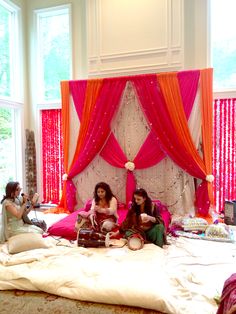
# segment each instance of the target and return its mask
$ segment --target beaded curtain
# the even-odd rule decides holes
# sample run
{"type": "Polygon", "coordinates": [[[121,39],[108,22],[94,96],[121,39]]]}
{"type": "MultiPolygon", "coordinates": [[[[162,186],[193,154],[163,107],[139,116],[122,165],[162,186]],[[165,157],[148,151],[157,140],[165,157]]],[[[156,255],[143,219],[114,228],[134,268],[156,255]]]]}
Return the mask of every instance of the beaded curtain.
{"type": "Polygon", "coordinates": [[[41,110],[42,132],[42,158],[43,180],[43,198],[42,202],[58,204],[59,203],[60,195],[62,188],[62,176],[64,172],[63,159],[62,137],[61,114],[61,109],[54,109],[52,110],[41,110]]]}
{"type": "MultiPolygon", "coordinates": [[[[141,187],[145,188],[153,199],[159,199],[168,206],[170,211],[175,215],[180,216],[194,212],[194,196],[195,190],[193,177],[190,176],[176,165],[172,160],[166,157],[158,164],[150,168],[139,170],[134,170],[137,183],[137,187],[141,187]]],[[[139,101],[132,84],[128,82],[119,107],[119,110],[112,124],[112,130],[125,154],[129,160],[133,160],[150,130],[142,111],[139,101]]],[[[100,181],[108,182],[120,202],[125,202],[126,174],[126,169],[122,169],[113,167],[101,158],[98,154],[83,172],[73,178],[73,181],[77,189],[77,208],[81,207],[87,200],[92,198],[95,184],[100,181]]],[[[197,94],[189,121],[189,125],[196,147],[198,146],[200,135],[200,121],[199,98],[197,94]]],[[[79,120],[72,105],[70,115],[71,123],[70,134],[71,138],[75,138],[79,128],[79,120]]],[[[72,153],[75,149],[75,142],[71,142],[69,157],[74,155],[72,153]]]]}
{"type": "Polygon", "coordinates": [[[224,200],[235,200],[236,198],[236,127],[236,98],[233,99],[220,99],[214,101],[214,138],[213,165],[213,173],[215,178],[214,185],[214,189],[216,204],[216,210],[221,213],[224,209],[224,200]]]}

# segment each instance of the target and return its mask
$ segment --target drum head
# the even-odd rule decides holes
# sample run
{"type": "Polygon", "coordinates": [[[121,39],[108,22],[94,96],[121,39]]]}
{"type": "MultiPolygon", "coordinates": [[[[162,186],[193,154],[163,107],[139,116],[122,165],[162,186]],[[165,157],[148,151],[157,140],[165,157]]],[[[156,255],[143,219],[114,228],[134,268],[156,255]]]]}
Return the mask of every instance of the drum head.
{"type": "Polygon", "coordinates": [[[133,250],[137,250],[142,249],[144,245],[144,241],[142,237],[138,234],[135,234],[131,235],[128,239],[128,245],[129,249],[133,250]]]}

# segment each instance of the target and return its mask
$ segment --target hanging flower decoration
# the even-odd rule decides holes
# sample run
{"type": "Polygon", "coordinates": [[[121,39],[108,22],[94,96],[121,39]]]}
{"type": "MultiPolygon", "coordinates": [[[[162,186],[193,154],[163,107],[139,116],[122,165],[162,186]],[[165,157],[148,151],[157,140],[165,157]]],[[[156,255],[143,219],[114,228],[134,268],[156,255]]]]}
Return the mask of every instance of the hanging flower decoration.
{"type": "Polygon", "coordinates": [[[68,174],[64,173],[62,177],[62,180],[65,181],[67,180],[68,176],[68,174]]]}
{"type": "Polygon", "coordinates": [[[207,175],[206,177],[206,181],[210,182],[211,184],[214,180],[214,176],[210,174],[211,175],[207,175]]]}
{"type": "Polygon", "coordinates": [[[135,168],[135,164],[133,162],[129,161],[125,163],[125,168],[130,171],[133,171],[135,168]]]}

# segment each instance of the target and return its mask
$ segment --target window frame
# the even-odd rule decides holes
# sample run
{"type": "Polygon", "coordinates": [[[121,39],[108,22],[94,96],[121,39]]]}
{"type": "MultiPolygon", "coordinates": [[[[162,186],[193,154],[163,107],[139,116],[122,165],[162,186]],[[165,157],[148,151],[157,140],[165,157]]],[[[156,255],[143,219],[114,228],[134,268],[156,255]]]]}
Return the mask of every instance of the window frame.
{"type": "Polygon", "coordinates": [[[208,12],[208,22],[209,20],[208,27],[208,31],[207,29],[208,37],[208,44],[209,50],[207,54],[208,56],[208,63],[213,69],[213,93],[214,99],[215,99],[236,98],[236,86],[233,88],[214,88],[214,77],[213,58],[213,48],[212,29],[212,9],[213,1],[215,0],[208,0],[207,4],[208,12]]]}
{"type": "Polygon", "coordinates": [[[0,107],[6,109],[13,109],[12,135],[14,143],[14,157],[15,163],[14,176],[14,180],[19,181],[24,187],[25,183],[25,179],[23,175],[25,170],[24,161],[24,155],[23,146],[25,142],[23,135],[24,131],[24,118],[23,87],[23,64],[19,63],[23,56],[22,35],[23,28],[22,25],[22,12],[21,8],[11,1],[7,0],[0,0],[0,5],[10,12],[11,15],[9,23],[10,25],[9,32],[10,50],[9,63],[11,64],[10,71],[10,96],[0,95],[0,107]]]}
{"type": "MultiPolygon", "coordinates": [[[[72,61],[72,27],[71,12],[72,12],[71,8],[71,4],[64,4],[66,5],[53,6],[48,8],[38,9],[34,10],[35,25],[36,39],[35,45],[36,49],[34,54],[36,58],[36,69],[37,85],[38,87],[35,93],[36,104],[42,104],[49,105],[53,103],[58,103],[61,101],[59,97],[58,99],[46,100],[44,98],[44,91],[45,83],[44,85],[43,59],[41,54],[40,41],[40,32],[39,34],[40,26],[40,18],[44,17],[45,16],[53,16],[53,12],[59,11],[68,10],[69,22],[69,31],[70,53],[70,58],[72,61]]],[[[71,62],[70,69],[70,75],[72,78],[72,64],[71,62]]]]}
{"type": "MultiPolygon", "coordinates": [[[[40,53],[39,45],[40,47],[39,34],[39,16],[45,14],[52,15],[52,13],[59,10],[63,10],[67,9],[69,18],[69,31],[70,53],[70,58],[71,62],[70,67],[70,78],[67,79],[72,79],[73,75],[73,64],[72,60],[73,56],[72,33],[72,4],[65,4],[41,9],[37,9],[33,10],[34,22],[34,30],[35,36],[31,64],[36,64],[36,68],[33,70],[31,75],[37,78],[37,86],[44,86],[43,74],[42,67],[43,69],[42,60],[40,53]]],[[[35,133],[37,135],[35,138],[35,144],[38,151],[36,155],[37,173],[37,186],[39,194],[42,195],[43,193],[42,166],[42,134],[41,111],[51,109],[61,109],[61,99],[48,100],[46,101],[43,96],[44,94],[44,87],[40,90],[31,85],[33,102],[33,109],[32,109],[35,114],[35,122],[36,120],[35,133]]]]}

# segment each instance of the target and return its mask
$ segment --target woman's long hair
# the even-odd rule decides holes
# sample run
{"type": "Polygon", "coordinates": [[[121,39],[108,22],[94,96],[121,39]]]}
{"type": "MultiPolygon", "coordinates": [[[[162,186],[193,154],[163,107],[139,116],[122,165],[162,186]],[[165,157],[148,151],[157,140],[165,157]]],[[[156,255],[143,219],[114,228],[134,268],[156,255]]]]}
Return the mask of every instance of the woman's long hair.
{"type": "Polygon", "coordinates": [[[11,195],[15,194],[15,192],[18,186],[19,186],[19,182],[11,181],[7,183],[5,190],[5,195],[4,195],[2,200],[1,201],[2,204],[5,199],[13,199],[14,201],[14,196],[11,195]]]}
{"type": "Polygon", "coordinates": [[[141,212],[140,209],[140,205],[138,205],[135,201],[134,195],[139,196],[145,198],[145,206],[144,204],[145,212],[149,215],[153,214],[152,213],[152,203],[151,199],[148,195],[146,191],[142,188],[141,188],[134,190],[132,201],[131,208],[135,211],[137,216],[139,216],[141,212]]]}
{"type": "Polygon", "coordinates": [[[105,192],[105,199],[108,204],[109,204],[109,203],[113,196],[114,198],[115,196],[112,192],[110,187],[107,183],[103,182],[98,182],[100,183],[97,183],[95,187],[94,194],[95,204],[99,204],[98,203],[100,199],[97,194],[97,190],[100,188],[104,190],[105,190],[106,194],[105,192]]]}

